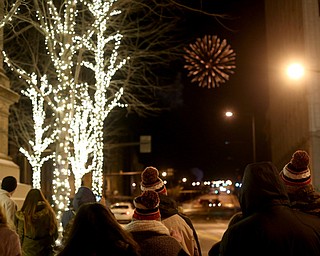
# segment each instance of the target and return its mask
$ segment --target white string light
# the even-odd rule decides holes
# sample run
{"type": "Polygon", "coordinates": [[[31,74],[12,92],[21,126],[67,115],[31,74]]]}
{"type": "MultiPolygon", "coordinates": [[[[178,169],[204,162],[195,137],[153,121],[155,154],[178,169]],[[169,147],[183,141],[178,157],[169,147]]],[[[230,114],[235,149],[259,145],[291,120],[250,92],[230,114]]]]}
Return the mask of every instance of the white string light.
{"type": "MultiPolygon", "coordinates": [[[[57,218],[61,219],[61,212],[68,208],[70,192],[69,178],[71,169],[75,177],[75,185],[76,189],[80,186],[82,175],[92,171],[92,190],[98,196],[102,196],[103,174],[103,132],[104,122],[112,110],[116,107],[128,107],[120,102],[124,91],[121,87],[109,94],[108,89],[115,73],[125,65],[128,58],[119,57],[118,52],[121,42],[122,36],[119,31],[108,35],[108,23],[113,16],[120,14],[121,10],[113,10],[116,0],[103,1],[97,0],[91,2],[83,0],[66,1],[62,7],[58,9],[52,1],[47,1],[38,1],[39,7],[36,14],[41,31],[44,36],[47,53],[51,60],[55,76],[48,78],[43,74],[30,74],[15,64],[4,54],[4,60],[12,70],[19,74],[20,78],[25,80],[30,87],[23,93],[32,101],[35,128],[36,132],[34,141],[30,142],[38,152],[54,141],[56,145],[53,177],[53,201],[57,211],[57,218]],[[43,137],[48,128],[44,126],[45,113],[43,107],[44,99],[52,110],[52,114],[55,121],[53,127],[54,131],[52,136],[48,138],[43,137]],[[91,12],[92,23],[86,26],[83,33],[83,24],[79,23],[82,19],[77,19],[80,12],[80,7],[91,12]],[[81,81],[79,73],[83,72],[93,74],[93,83],[81,81]],[[40,80],[40,87],[36,81],[40,80]]],[[[24,149],[22,149],[34,171],[33,182],[39,186],[41,177],[40,172],[44,160],[43,155],[32,155],[24,149]]]]}

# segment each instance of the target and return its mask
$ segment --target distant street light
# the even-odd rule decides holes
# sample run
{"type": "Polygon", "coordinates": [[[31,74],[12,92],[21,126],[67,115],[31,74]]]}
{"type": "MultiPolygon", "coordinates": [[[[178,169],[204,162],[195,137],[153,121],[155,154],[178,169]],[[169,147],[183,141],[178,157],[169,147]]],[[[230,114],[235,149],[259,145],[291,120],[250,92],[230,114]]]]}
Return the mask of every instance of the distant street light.
{"type": "MultiPolygon", "coordinates": [[[[251,120],[252,137],[252,158],[253,162],[256,162],[256,139],[255,118],[253,114],[250,114],[251,120]]],[[[226,113],[225,111],[225,115],[228,119],[229,118],[234,116],[234,113],[231,111],[227,111],[226,113]]]]}
{"type": "Polygon", "coordinates": [[[233,116],[233,112],[227,111],[225,114],[226,117],[232,117],[233,116]]]}

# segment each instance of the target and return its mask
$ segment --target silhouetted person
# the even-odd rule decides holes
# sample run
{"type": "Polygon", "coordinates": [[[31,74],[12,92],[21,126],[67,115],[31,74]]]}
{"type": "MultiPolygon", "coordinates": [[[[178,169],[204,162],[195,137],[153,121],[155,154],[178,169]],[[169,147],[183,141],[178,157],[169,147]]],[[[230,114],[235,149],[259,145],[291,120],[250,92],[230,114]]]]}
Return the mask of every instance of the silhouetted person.
{"type": "Polygon", "coordinates": [[[159,176],[159,171],[154,167],[150,166],[145,168],[141,175],[141,182],[140,186],[142,191],[154,191],[158,193],[160,199],[160,203],[159,207],[161,215],[161,220],[164,225],[172,232],[179,233],[181,236],[181,240],[180,242],[184,250],[190,254],[188,255],[201,256],[200,244],[198,238],[195,228],[194,228],[191,220],[186,216],[182,214],[178,211],[177,205],[175,201],[167,195],[167,192],[165,184],[159,176]]]}
{"type": "Polygon", "coordinates": [[[220,256],[251,255],[267,256],[274,255],[299,256],[304,255],[313,256],[320,255],[320,218],[290,208],[290,203],[289,198],[283,183],[280,178],[279,173],[275,166],[269,162],[248,164],[244,173],[239,199],[241,208],[243,215],[243,219],[229,227],[224,234],[220,246],[220,256]]]}
{"type": "Polygon", "coordinates": [[[311,171],[309,167],[309,163],[310,159],[308,153],[303,150],[297,150],[293,155],[289,163],[284,166],[280,173],[280,176],[286,188],[291,204],[292,208],[294,208],[304,212],[316,215],[320,217],[320,194],[316,192],[311,182],[311,171]]]}
{"type": "Polygon", "coordinates": [[[131,235],[124,230],[117,221],[111,211],[106,207],[99,203],[84,203],[79,209],[76,214],[69,233],[68,234],[66,241],[58,256],[94,256],[103,256],[107,255],[112,256],[139,256],[139,245],[132,239],[131,235]]]}
{"type": "Polygon", "coordinates": [[[133,217],[131,222],[125,226],[125,230],[131,233],[136,242],[140,245],[141,251],[141,255],[144,256],[186,256],[189,254],[184,251],[180,243],[175,238],[171,236],[169,231],[167,227],[161,222],[161,215],[159,210],[159,206],[160,200],[158,194],[152,190],[144,192],[139,196],[134,199],[135,210],[134,211],[133,217]]]}
{"type": "Polygon", "coordinates": [[[87,187],[83,186],[81,186],[76,193],[72,201],[72,206],[69,210],[65,211],[62,215],[62,219],[61,220],[64,230],[66,229],[68,224],[74,217],[76,213],[82,204],[96,202],[96,199],[92,191],[92,190],[87,187]]]}

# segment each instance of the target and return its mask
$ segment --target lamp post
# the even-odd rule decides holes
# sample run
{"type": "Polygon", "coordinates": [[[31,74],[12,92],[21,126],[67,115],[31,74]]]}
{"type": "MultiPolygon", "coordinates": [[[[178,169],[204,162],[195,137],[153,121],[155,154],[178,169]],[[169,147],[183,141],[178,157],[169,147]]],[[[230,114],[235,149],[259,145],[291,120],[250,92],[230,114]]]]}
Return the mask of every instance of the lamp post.
{"type": "MultiPolygon", "coordinates": [[[[255,118],[253,114],[250,114],[251,120],[251,124],[252,140],[252,158],[253,162],[256,162],[256,135],[255,122],[255,118]]],[[[224,113],[227,118],[230,118],[234,116],[234,113],[231,111],[228,111],[224,113]]]]}

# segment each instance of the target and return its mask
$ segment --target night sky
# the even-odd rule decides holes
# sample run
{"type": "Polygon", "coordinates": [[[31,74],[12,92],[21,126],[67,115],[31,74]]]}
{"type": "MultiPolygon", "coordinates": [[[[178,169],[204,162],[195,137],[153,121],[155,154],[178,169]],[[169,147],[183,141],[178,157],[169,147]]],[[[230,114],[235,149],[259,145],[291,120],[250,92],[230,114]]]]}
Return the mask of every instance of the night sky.
{"type": "Polygon", "coordinates": [[[177,176],[193,173],[200,179],[203,173],[204,178],[230,178],[234,179],[242,174],[245,166],[252,161],[252,140],[251,119],[252,113],[255,117],[256,123],[256,152],[258,161],[269,160],[268,139],[266,134],[267,126],[265,115],[267,104],[267,79],[266,44],[264,18],[264,1],[248,0],[226,0],[220,1],[202,0],[202,8],[211,12],[229,14],[231,19],[218,19],[196,13],[190,13],[187,17],[187,28],[190,36],[187,40],[193,43],[197,37],[201,38],[205,35],[216,35],[221,39],[226,39],[228,43],[236,53],[236,65],[235,74],[231,75],[230,80],[218,88],[211,89],[198,87],[197,83],[191,83],[183,64],[176,67],[176,71],[181,74],[180,83],[182,87],[181,98],[170,99],[173,107],[171,111],[167,111],[156,117],[138,118],[142,134],[152,135],[152,153],[140,155],[140,161],[146,165],[153,165],[160,169],[165,168],[174,168],[177,176]],[[226,109],[231,109],[237,113],[237,117],[231,120],[224,117],[224,113],[226,109]]]}

